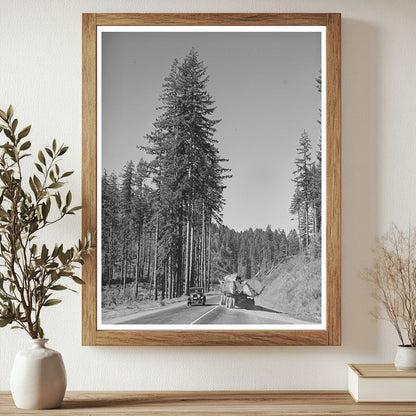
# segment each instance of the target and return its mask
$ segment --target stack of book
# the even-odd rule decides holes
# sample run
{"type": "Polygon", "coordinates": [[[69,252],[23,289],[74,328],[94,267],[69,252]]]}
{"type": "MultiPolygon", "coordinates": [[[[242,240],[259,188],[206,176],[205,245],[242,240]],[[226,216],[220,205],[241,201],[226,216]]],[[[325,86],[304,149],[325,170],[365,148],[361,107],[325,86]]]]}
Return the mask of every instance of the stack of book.
{"type": "Polygon", "coordinates": [[[350,393],[356,402],[416,402],[416,371],[398,371],[393,364],[349,364],[348,369],[348,388],[350,393]]]}

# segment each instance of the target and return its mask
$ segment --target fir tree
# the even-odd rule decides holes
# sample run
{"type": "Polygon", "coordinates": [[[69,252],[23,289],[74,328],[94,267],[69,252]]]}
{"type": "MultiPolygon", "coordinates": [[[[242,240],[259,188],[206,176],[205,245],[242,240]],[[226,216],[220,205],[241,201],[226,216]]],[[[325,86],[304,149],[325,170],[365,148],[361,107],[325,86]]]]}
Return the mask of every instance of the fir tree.
{"type": "Polygon", "coordinates": [[[292,206],[295,201],[294,208],[298,211],[299,229],[302,240],[302,244],[306,249],[309,245],[311,232],[311,219],[312,217],[310,211],[311,207],[312,193],[311,157],[311,141],[306,131],[304,129],[299,141],[299,146],[297,149],[297,157],[295,163],[297,169],[293,172],[294,176],[293,182],[294,182],[296,186],[294,202],[292,200],[292,206]]]}
{"type": "Polygon", "coordinates": [[[149,170],[158,195],[157,213],[160,237],[160,253],[166,263],[170,275],[164,280],[181,291],[188,293],[190,285],[195,281],[199,281],[203,286],[207,286],[207,260],[209,256],[208,237],[212,220],[220,221],[222,208],[224,203],[222,195],[227,170],[221,166],[225,159],[220,158],[214,137],[215,127],[219,120],[212,118],[214,110],[214,101],[207,91],[208,78],[204,63],[200,60],[195,49],[192,49],[181,64],[175,59],[163,85],[160,110],[161,114],[154,123],[154,130],[146,137],[149,145],[142,148],[155,158],[149,163],[149,170]],[[174,284],[182,279],[184,284],[174,284]]]}

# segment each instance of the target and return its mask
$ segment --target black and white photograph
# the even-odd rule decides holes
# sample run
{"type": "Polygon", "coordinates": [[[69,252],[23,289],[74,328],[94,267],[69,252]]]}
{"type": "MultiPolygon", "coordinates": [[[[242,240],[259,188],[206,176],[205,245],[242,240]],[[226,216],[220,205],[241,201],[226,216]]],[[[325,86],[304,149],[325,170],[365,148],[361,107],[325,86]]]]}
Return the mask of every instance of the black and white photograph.
{"type": "Polygon", "coordinates": [[[98,43],[98,165],[97,169],[98,209],[98,239],[97,308],[99,329],[320,329],[325,328],[326,283],[325,150],[325,28],[293,27],[213,29],[131,28],[102,28],[98,43]]]}

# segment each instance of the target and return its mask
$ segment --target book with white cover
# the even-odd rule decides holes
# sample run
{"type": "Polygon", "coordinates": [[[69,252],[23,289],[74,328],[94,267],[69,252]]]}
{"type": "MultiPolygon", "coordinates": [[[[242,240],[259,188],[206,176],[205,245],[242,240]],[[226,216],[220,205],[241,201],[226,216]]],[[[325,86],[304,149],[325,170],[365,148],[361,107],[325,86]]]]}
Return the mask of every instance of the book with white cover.
{"type": "Polygon", "coordinates": [[[416,371],[398,371],[393,364],[348,364],[348,389],[353,398],[357,402],[416,402],[416,371]]]}

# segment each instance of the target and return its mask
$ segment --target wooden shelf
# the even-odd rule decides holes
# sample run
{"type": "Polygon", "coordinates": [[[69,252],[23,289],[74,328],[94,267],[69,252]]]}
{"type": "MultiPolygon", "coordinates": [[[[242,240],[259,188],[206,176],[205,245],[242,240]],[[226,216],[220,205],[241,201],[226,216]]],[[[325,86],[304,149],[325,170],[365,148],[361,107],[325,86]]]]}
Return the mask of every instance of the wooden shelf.
{"type": "Polygon", "coordinates": [[[65,397],[62,408],[44,411],[24,410],[15,408],[11,395],[7,392],[0,392],[0,415],[36,415],[43,414],[48,416],[71,415],[77,416],[84,415],[105,415],[120,416],[143,415],[167,415],[172,416],[195,415],[207,416],[212,415],[262,415],[266,416],[291,415],[353,415],[384,416],[415,415],[415,403],[355,403],[347,392],[324,391],[306,392],[276,392],[272,391],[262,392],[243,391],[237,392],[208,392],[68,392],[65,397]]]}

